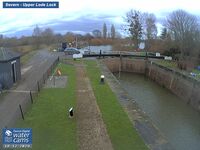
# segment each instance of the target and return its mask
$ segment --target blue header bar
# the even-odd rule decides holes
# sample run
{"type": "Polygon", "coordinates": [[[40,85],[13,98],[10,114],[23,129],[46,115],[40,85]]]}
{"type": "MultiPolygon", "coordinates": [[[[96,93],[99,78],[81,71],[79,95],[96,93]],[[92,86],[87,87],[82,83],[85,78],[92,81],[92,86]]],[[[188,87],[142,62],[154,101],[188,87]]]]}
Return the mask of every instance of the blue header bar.
{"type": "Polygon", "coordinates": [[[44,1],[39,1],[35,2],[31,1],[18,1],[12,2],[14,1],[10,2],[12,1],[4,1],[3,4],[3,8],[59,8],[59,2],[55,1],[48,1],[50,2],[44,1]]]}

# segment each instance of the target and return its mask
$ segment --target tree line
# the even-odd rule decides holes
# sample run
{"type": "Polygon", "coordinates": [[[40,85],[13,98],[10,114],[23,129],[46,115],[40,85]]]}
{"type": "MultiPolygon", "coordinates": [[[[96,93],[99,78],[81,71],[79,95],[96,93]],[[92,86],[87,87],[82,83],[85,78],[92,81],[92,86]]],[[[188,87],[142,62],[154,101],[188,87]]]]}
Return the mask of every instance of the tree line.
{"type": "Polygon", "coordinates": [[[135,50],[139,49],[140,43],[143,42],[145,43],[145,50],[152,50],[152,48],[159,50],[163,50],[167,54],[172,56],[180,61],[192,61],[195,63],[200,63],[199,58],[200,60],[200,25],[198,17],[183,10],[177,10],[170,13],[166,17],[162,23],[163,28],[159,37],[157,34],[157,25],[156,27],[157,20],[155,15],[151,13],[146,13],[139,11],[135,10],[131,10],[127,12],[125,17],[124,17],[126,24],[123,26],[125,31],[129,34],[129,36],[133,42],[135,50]]]}
{"type": "MultiPolygon", "coordinates": [[[[9,47],[14,49],[17,47],[29,45],[33,46],[32,47],[32,49],[37,49],[41,48],[41,45],[49,45],[63,43],[61,42],[74,43],[78,38],[79,43],[80,43],[87,45],[95,45],[108,44],[112,44],[112,41],[116,38],[116,34],[115,27],[112,23],[110,30],[110,32],[107,28],[107,26],[105,22],[102,27],[102,31],[97,29],[93,30],[91,33],[87,33],[83,35],[81,34],[76,34],[72,32],[68,32],[64,34],[56,33],[50,28],[47,28],[43,29],[36,25],[32,32],[32,36],[21,36],[20,38],[14,37],[5,37],[2,35],[0,35],[0,47],[9,47]]],[[[118,36],[119,38],[119,34],[117,34],[118,36]]]]}
{"type": "Polygon", "coordinates": [[[96,29],[92,31],[92,35],[96,38],[101,38],[106,39],[110,38],[111,39],[120,38],[120,33],[116,32],[115,26],[112,24],[109,32],[106,24],[105,22],[103,25],[102,31],[101,31],[98,29],[96,29]]]}

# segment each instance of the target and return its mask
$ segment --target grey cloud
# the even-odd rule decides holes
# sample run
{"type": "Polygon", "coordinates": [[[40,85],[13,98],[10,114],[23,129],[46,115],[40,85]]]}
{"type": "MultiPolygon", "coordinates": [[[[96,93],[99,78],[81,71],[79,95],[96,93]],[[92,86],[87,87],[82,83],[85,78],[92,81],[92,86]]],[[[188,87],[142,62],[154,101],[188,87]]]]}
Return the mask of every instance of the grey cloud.
{"type": "MultiPolygon", "coordinates": [[[[95,16],[91,14],[91,15],[79,17],[78,19],[67,21],[67,18],[57,19],[52,21],[45,24],[38,24],[39,27],[44,28],[50,27],[51,28],[56,32],[64,34],[67,31],[74,32],[72,31],[77,31],[85,33],[93,31],[95,29],[103,30],[102,29],[104,21],[107,25],[109,31],[109,29],[112,23],[112,18],[116,16],[107,15],[99,16],[95,16]]],[[[17,37],[24,35],[31,35],[32,33],[32,31],[35,26],[36,25],[33,25],[29,28],[24,30],[18,31],[13,31],[15,32],[8,35],[11,36],[19,36],[17,37]]],[[[12,30],[9,30],[9,32],[12,32],[12,30]]]]}

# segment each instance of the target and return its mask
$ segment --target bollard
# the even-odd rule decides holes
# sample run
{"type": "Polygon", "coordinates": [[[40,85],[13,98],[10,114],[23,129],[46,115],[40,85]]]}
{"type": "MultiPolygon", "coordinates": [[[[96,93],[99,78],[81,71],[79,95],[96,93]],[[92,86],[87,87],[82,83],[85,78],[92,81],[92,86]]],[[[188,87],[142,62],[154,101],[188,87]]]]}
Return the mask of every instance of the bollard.
{"type": "Polygon", "coordinates": [[[73,108],[72,106],[69,110],[69,118],[72,118],[74,114],[73,112],[73,108]]]}
{"type": "Polygon", "coordinates": [[[104,75],[101,75],[100,78],[100,83],[102,83],[103,85],[104,81],[104,75]]]}

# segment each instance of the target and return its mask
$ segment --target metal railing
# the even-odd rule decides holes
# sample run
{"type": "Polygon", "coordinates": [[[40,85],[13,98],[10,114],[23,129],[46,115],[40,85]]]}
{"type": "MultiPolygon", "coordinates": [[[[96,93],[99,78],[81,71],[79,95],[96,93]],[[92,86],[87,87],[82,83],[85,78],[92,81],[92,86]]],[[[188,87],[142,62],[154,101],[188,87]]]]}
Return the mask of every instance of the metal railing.
{"type": "MultiPolygon", "coordinates": [[[[10,121],[5,127],[14,125],[17,120],[21,117],[24,121],[25,117],[24,113],[26,113],[31,106],[33,104],[34,104],[36,97],[37,99],[38,94],[42,89],[44,84],[45,84],[49,77],[50,76],[51,76],[59,61],[59,56],[50,66],[44,73],[40,78],[38,81],[37,80],[33,86],[32,86],[30,91],[26,91],[18,94],[19,96],[20,94],[22,98],[19,104],[18,105],[18,109],[16,109],[16,111],[13,116],[12,116],[10,121]]],[[[13,111],[15,111],[14,109],[13,111]]]]}

